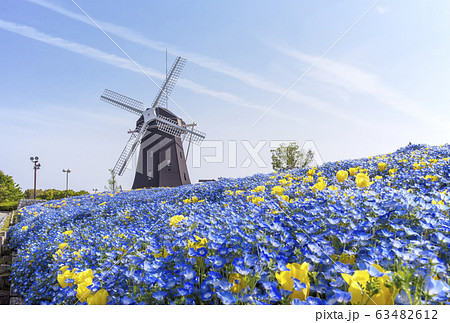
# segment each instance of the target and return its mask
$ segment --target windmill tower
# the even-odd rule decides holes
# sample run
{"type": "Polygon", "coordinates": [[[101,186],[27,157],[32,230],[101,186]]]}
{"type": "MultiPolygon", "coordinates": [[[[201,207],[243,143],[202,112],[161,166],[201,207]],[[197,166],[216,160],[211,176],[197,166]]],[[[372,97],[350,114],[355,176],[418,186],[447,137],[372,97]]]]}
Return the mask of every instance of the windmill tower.
{"type": "Polygon", "coordinates": [[[144,103],[106,89],[100,99],[139,116],[134,130],[130,131],[131,135],[113,170],[115,174],[122,176],[131,158],[140,145],[136,172],[132,188],[163,187],[172,187],[181,185],[190,184],[186,158],[191,143],[200,144],[205,137],[204,133],[194,129],[197,123],[187,124],[172,112],[164,107],[186,62],[185,58],[177,57],[150,108],[144,108],[144,103]],[[188,150],[185,157],[183,146],[184,139],[189,141],[188,150]]]}

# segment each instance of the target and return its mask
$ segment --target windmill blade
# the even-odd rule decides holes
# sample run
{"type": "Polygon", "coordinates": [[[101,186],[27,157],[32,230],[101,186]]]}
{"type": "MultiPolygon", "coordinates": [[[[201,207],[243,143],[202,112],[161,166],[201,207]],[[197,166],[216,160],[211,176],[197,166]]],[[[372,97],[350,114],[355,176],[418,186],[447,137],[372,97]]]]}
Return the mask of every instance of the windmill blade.
{"type": "Polygon", "coordinates": [[[133,99],[107,89],[106,88],[104,92],[101,96],[100,99],[111,104],[115,106],[123,109],[134,114],[141,115],[144,110],[144,106],[142,102],[133,99]]]}
{"type": "Polygon", "coordinates": [[[205,139],[206,135],[206,134],[198,130],[192,129],[186,129],[186,132],[182,134],[181,139],[184,140],[188,139],[191,142],[198,145],[201,145],[202,141],[205,139]]]}
{"type": "Polygon", "coordinates": [[[162,131],[174,136],[179,137],[183,140],[189,137],[191,141],[199,145],[203,140],[205,138],[205,134],[202,132],[197,130],[191,129],[181,126],[175,121],[169,118],[160,115],[156,117],[156,121],[158,130],[162,131]]]}
{"type": "Polygon", "coordinates": [[[115,174],[121,176],[124,172],[130,160],[140,143],[140,140],[147,127],[148,123],[142,123],[136,130],[137,134],[133,133],[129,139],[118,160],[115,165],[113,170],[115,174]]]}
{"type": "Polygon", "coordinates": [[[181,57],[177,57],[176,61],[174,63],[171,68],[169,73],[160,90],[154,100],[152,104],[153,109],[160,106],[160,102],[165,102],[170,95],[186,63],[186,59],[181,57]]]}

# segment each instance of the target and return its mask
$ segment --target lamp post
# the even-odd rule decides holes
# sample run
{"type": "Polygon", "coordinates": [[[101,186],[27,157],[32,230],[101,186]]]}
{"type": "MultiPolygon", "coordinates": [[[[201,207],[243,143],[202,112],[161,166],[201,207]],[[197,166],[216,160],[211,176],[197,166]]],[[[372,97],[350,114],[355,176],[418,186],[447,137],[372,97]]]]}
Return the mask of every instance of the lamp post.
{"type": "Polygon", "coordinates": [[[68,197],[68,179],[69,173],[72,171],[69,169],[63,169],[63,172],[67,173],[66,174],[66,197],[68,197]]]}
{"type": "Polygon", "coordinates": [[[31,162],[35,165],[33,166],[34,172],[34,199],[36,199],[36,180],[37,176],[36,176],[38,168],[39,170],[41,165],[38,161],[39,159],[39,157],[35,156],[37,157],[30,157],[31,162]]]}

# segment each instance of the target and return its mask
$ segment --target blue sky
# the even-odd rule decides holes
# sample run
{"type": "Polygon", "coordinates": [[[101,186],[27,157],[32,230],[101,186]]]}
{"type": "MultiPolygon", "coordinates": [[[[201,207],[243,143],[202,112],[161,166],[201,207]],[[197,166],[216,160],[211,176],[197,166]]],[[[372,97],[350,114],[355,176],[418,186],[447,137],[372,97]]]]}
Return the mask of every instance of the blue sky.
{"type": "MultiPolygon", "coordinates": [[[[108,169],[113,167],[128,138],[127,130],[134,127],[135,116],[98,100],[105,87],[150,105],[159,88],[151,81],[161,84],[165,73],[165,49],[170,66],[176,56],[184,56],[188,62],[173,92],[168,107],[188,122],[195,120],[210,142],[191,155],[203,157],[214,154],[214,149],[204,147],[223,144],[224,162],[202,162],[200,168],[188,164],[193,182],[201,178],[236,177],[271,171],[269,142],[296,140],[301,146],[307,140],[313,140],[324,162],[388,153],[409,143],[445,144],[450,140],[450,90],[450,75],[450,4],[447,0],[430,2],[415,0],[379,1],[349,33],[256,125],[251,126],[377,1],[225,1],[109,1],[3,0],[0,4],[0,132],[0,169],[9,174],[25,189],[33,186],[31,156],[39,156],[43,164],[38,174],[38,187],[63,189],[65,185],[64,168],[71,168],[70,186],[75,189],[103,189],[108,177],[108,169]],[[257,146],[262,141],[260,155],[268,167],[246,162],[250,155],[244,147],[257,146]],[[146,72],[147,76],[98,28],[85,16],[80,7],[146,72]],[[230,141],[237,143],[236,163],[229,163],[230,141]]],[[[119,181],[126,188],[130,188],[134,173],[129,169],[119,181]]]]}

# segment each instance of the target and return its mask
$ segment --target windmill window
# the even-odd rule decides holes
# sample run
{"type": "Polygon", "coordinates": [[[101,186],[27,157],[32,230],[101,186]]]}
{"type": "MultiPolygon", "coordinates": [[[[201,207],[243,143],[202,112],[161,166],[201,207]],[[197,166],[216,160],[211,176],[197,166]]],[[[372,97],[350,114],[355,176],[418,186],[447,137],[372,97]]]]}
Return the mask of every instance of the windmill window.
{"type": "Polygon", "coordinates": [[[184,180],[187,181],[186,173],[183,173],[184,176],[184,180]]]}

